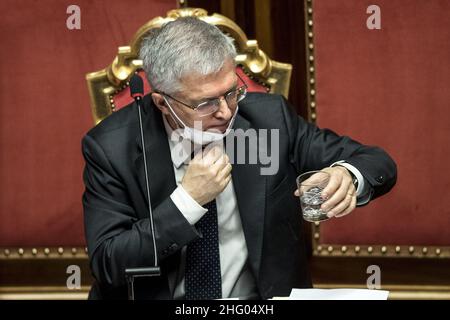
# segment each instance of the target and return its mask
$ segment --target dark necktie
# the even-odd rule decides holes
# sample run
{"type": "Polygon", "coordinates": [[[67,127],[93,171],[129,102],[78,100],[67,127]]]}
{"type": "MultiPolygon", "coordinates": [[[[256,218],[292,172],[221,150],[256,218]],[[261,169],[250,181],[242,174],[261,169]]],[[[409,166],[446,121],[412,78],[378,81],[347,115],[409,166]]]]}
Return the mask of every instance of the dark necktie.
{"type": "Polygon", "coordinates": [[[185,285],[186,299],[191,300],[217,299],[222,297],[221,274],[219,249],[218,228],[218,223],[216,201],[214,200],[204,205],[208,212],[194,225],[201,234],[203,236],[195,240],[187,246],[185,277],[185,285]]]}

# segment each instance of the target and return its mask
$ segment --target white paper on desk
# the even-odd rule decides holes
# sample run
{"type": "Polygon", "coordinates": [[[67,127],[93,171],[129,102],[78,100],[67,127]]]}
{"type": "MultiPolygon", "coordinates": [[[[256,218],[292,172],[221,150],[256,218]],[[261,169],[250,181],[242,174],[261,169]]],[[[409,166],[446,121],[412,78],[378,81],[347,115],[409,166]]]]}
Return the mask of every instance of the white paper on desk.
{"type": "Polygon", "coordinates": [[[357,289],[292,289],[289,300],[387,300],[390,291],[380,290],[357,289]]]}

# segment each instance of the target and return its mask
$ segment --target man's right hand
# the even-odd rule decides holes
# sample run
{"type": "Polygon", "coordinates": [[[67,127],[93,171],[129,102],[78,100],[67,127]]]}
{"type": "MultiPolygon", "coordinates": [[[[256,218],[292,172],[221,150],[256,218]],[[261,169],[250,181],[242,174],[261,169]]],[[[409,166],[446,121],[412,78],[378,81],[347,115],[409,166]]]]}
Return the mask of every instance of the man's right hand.
{"type": "Polygon", "coordinates": [[[189,195],[202,206],[216,198],[225,188],[231,180],[231,173],[232,167],[226,154],[218,146],[202,152],[198,152],[190,162],[181,183],[182,186],[189,195]]]}

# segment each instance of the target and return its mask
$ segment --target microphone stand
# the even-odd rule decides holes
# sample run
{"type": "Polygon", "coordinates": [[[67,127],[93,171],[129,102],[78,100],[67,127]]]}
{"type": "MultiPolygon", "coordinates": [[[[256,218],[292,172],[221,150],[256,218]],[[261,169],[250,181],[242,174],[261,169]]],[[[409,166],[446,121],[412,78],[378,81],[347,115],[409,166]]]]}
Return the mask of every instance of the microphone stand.
{"type": "Polygon", "coordinates": [[[146,188],[148,204],[150,225],[151,230],[154,256],[154,267],[132,268],[126,268],[125,273],[128,289],[128,300],[135,300],[134,283],[135,278],[159,276],[161,275],[160,267],[158,265],[157,247],[156,244],[154,223],[151,204],[149,183],[147,161],[143,127],[141,109],[143,108],[142,103],[142,99],[144,91],[142,78],[138,74],[134,74],[130,80],[130,92],[132,97],[134,98],[137,105],[138,111],[140,134],[143,152],[143,156],[145,176],[146,188]]]}

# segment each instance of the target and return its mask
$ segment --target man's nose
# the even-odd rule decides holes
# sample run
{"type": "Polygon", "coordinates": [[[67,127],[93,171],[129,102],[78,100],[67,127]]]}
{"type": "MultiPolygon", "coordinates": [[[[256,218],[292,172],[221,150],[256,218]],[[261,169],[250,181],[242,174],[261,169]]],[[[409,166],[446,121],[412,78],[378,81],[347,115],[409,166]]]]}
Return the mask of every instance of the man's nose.
{"type": "Polygon", "coordinates": [[[232,111],[229,106],[225,98],[224,97],[219,98],[220,105],[219,103],[219,108],[214,115],[218,118],[223,118],[221,119],[229,120],[232,116],[232,111]]]}

